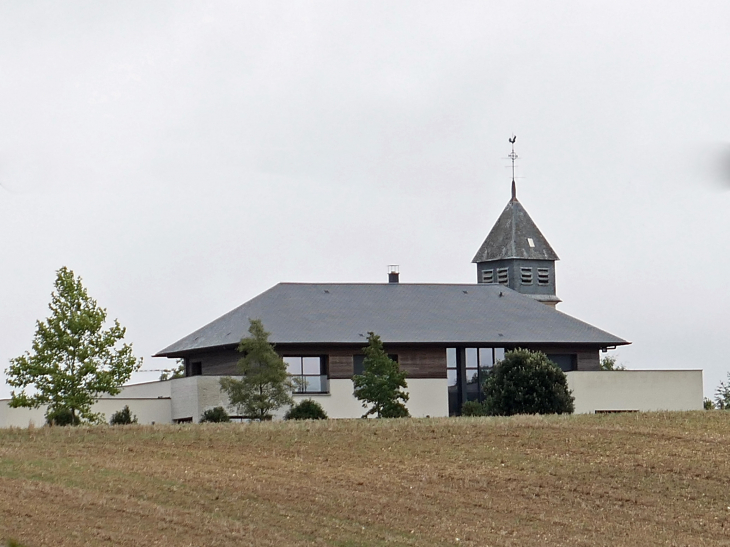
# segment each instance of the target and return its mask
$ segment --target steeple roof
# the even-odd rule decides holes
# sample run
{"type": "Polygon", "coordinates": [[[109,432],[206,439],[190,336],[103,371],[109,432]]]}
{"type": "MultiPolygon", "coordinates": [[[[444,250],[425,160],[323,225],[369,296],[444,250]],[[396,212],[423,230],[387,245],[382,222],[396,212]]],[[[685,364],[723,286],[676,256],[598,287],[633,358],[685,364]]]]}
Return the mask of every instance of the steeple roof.
{"type": "Polygon", "coordinates": [[[473,259],[472,263],[510,259],[560,260],[557,255],[522,205],[517,199],[513,181],[512,197],[473,259]]]}

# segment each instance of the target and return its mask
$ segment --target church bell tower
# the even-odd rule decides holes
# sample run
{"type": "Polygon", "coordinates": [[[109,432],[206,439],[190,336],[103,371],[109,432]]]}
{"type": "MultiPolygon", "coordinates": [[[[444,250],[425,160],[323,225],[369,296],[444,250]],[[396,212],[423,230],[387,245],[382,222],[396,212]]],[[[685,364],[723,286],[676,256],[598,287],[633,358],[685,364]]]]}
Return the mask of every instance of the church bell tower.
{"type": "Polygon", "coordinates": [[[512,197],[473,259],[473,263],[477,264],[477,283],[500,283],[518,292],[531,297],[547,305],[554,307],[561,301],[556,295],[555,270],[555,261],[560,259],[517,198],[514,171],[514,163],[517,156],[514,151],[515,136],[508,140],[512,145],[512,151],[509,157],[512,161],[512,197]]]}

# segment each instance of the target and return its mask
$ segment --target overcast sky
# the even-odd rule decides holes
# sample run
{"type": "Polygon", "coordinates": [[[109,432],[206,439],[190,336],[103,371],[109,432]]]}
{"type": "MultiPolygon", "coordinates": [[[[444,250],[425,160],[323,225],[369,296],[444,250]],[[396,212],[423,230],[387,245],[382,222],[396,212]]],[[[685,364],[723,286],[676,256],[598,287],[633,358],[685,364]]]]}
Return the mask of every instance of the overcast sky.
{"type": "MultiPolygon", "coordinates": [[[[702,368],[708,397],[730,369],[727,346],[730,315],[730,2],[363,1],[47,2],[5,0],[0,7],[0,371],[31,346],[36,320],[46,317],[56,270],[65,265],[81,276],[90,294],[124,325],[145,370],[169,367],[171,362],[150,355],[279,282],[386,282],[387,264],[400,264],[402,282],[476,282],[476,269],[471,260],[510,197],[509,136],[517,134],[518,197],[561,258],[557,266],[558,309],[633,342],[613,353],[628,368],[702,368]]],[[[135,373],[134,382],[157,379],[159,372],[135,373]]],[[[0,398],[11,392],[0,375],[0,398]]]]}

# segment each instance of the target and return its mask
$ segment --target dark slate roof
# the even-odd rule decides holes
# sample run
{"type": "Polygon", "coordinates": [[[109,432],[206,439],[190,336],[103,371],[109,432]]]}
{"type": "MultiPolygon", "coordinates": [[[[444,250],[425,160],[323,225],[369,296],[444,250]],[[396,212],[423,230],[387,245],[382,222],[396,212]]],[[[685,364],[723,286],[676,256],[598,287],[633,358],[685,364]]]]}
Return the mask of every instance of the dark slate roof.
{"type": "Polygon", "coordinates": [[[479,284],[450,285],[446,284],[313,284],[281,283],[159,352],[157,356],[177,356],[187,352],[236,344],[243,337],[248,335],[249,319],[260,319],[271,334],[270,341],[281,344],[300,344],[363,343],[369,330],[379,334],[385,343],[426,343],[492,345],[513,344],[589,344],[601,347],[628,344],[624,340],[560,312],[501,285],[479,284]]]}
{"type": "Polygon", "coordinates": [[[513,197],[505,208],[472,261],[474,263],[516,258],[520,259],[559,260],[557,255],[517,198],[513,197]],[[532,239],[534,247],[530,245],[528,238],[532,239]]]}

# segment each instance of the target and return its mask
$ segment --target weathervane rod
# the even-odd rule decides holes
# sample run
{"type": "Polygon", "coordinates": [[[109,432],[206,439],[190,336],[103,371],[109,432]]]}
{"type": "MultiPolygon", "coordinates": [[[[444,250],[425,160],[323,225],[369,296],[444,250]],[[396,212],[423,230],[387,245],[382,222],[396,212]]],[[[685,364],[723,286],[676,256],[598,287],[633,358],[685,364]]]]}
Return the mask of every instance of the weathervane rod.
{"type": "Polygon", "coordinates": [[[511,144],[512,148],[511,153],[507,156],[511,159],[512,165],[512,199],[516,201],[516,194],[515,171],[515,161],[518,157],[514,150],[514,144],[516,141],[516,137],[513,133],[512,138],[508,139],[511,144]]]}

